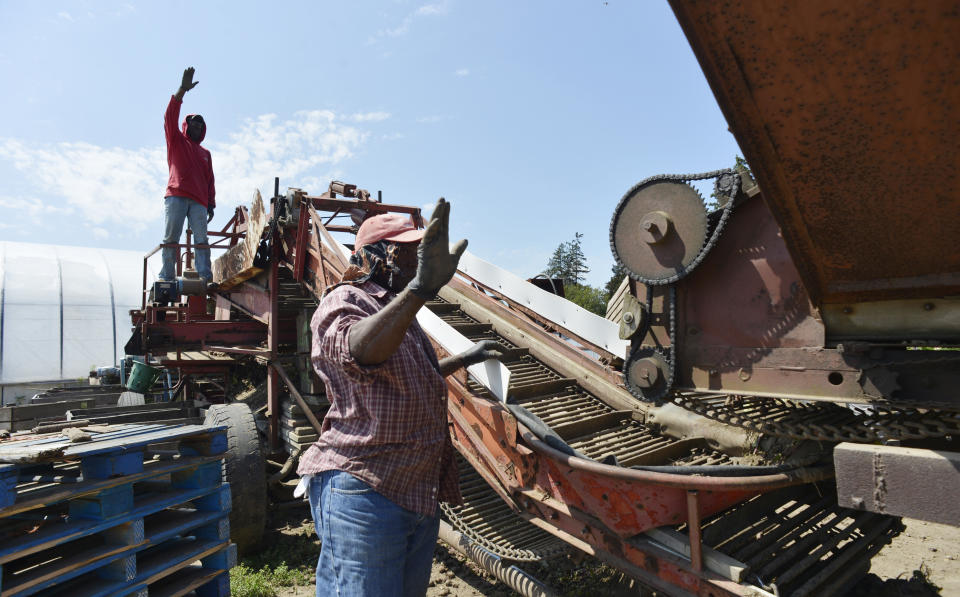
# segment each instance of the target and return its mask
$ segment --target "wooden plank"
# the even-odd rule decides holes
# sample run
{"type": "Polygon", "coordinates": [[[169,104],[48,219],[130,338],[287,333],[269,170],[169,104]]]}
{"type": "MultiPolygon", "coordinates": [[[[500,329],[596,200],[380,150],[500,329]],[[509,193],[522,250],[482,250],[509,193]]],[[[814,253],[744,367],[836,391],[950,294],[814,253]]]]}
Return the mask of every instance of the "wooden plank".
{"type": "Polygon", "coordinates": [[[317,441],[319,436],[317,434],[302,436],[302,437],[294,435],[288,429],[279,429],[281,438],[295,445],[309,445],[317,441]]]}
{"type": "Polygon", "coordinates": [[[85,408],[94,406],[94,400],[89,399],[62,401],[39,404],[31,404],[19,406],[0,407],[0,423],[17,421],[62,415],[69,409],[74,409],[85,408]]]}
{"type": "MultiPolygon", "coordinates": [[[[707,570],[738,583],[742,581],[748,566],[744,563],[736,560],[723,553],[704,545],[702,549],[703,562],[707,570]]],[[[670,528],[651,529],[645,533],[651,539],[688,558],[690,557],[690,544],[689,537],[670,528]]]]}
{"type": "Polygon", "coordinates": [[[146,551],[138,563],[138,573],[136,581],[151,584],[191,564],[196,560],[208,557],[219,551],[229,548],[229,542],[176,540],[168,542],[156,548],[146,551]]]}
{"type": "Polygon", "coordinates": [[[209,434],[213,431],[222,433],[226,427],[211,428],[198,425],[169,426],[165,425],[126,425],[114,432],[93,434],[92,441],[76,444],[60,435],[30,441],[16,442],[9,442],[0,446],[0,462],[25,464],[42,462],[57,459],[103,454],[115,451],[119,453],[141,450],[148,444],[199,437],[209,434]]]}
{"type": "Polygon", "coordinates": [[[161,402],[149,403],[141,405],[121,406],[102,406],[80,409],[72,409],[67,411],[68,418],[84,418],[91,416],[118,414],[141,411],[162,409],[169,408],[173,409],[196,408],[194,401],[182,402],[178,401],[176,402],[161,402]]]}
{"type": "Polygon", "coordinates": [[[220,485],[211,487],[191,488],[157,494],[139,500],[129,512],[101,519],[71,517],[70,522],[54,524],[44,527],[34,533],[0,547],[0,564],[5,564],[16,559],[48,549],[77,539],[95,534],[132,520],[139,518],[206,496],[220,492],[220,485]]]}
{"type": "Polygon", "coordinates": [[[295,437],[302,442],[304,437],[312,436],[314,438],[318,437],[316,431],[307,421],[307,424],[302,426],[292,426],[281,423],[281,428],[287,431],[291,436],[295,437]]]}
{"type": "MultiPolygon", "coordinates": [[[[189,593],[205,585],[211,585],[219,577],[228,575],[227,571],[205,568],[198,566],[189,566],[149,586],[149,597],[178,597],[189,593]]],[[[230,593],[228,578],[224,590],[217,584],[217,590],[205,592],[204,597],[227,597],[230,593]]]]}
{"type": "Polygon", "coordinates": [[[629,292],[629,277],[625,277],[607,304],[605,318],[615,322],[619,323],[620,317],[622,313],[624,294],[629,292]]]}
{"type": "Polygon", "coordinates": [[[52,505],[75,498],[95,494],[104,490],[128,483],[135,483],[157,476],[163,476],[192,468],[205,463],[221,460],[222,456],[198,456],[182,458],[172,463],[163,463],[156,461],[144,462],[144,471],[125,476],[102,480],[86,481],[59,486],[48,486],[40,488],[30,488],[18,491],[15,503],[0,511],[0,518],[10,516],[31,510],[52,505]]]}
{"type": "Polygon", "coordinates": [[[258,274],[263,270],[254,266],[254,260],[261,237],[268,224],[268,219],[259,190],[256,189],[249,214],[247,231],[242,243],[236,244],[213,262],[213,273],[214,281],[220,285],[220,290],[227,290],[258,274]]]}
{"type": "MultiPolygon", "coordinates": [[[[41,554],[47,561],[42,565],[38,565],[27,571],[17,571],[12,582],[8,581],[3,588],[2,597],[7,597],[30,589],[37,591],[84,574],[118,560],[144,544],[143,541],[127,545],[112,543],[106,543],[99,546],[78,551],[71,543],[62,547],[62,554],[57,557],[52,555],[41,554]]],[[[11,564],[3,567],[8,569],[11,564]]]]}

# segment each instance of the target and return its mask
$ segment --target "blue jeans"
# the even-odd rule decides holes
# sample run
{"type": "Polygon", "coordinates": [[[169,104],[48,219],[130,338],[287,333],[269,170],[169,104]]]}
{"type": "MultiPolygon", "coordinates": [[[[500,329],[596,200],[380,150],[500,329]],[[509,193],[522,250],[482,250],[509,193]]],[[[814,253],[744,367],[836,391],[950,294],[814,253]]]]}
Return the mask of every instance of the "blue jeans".
{"type": "MultiPolygon", "coordinates": [[[[185,197],[170,196],[165,198],[165,233],[162,243],[167,244],[179,243],[185,218],[188,222],[189,228],[193,233],[193,244],[207,244],[207,208],[196,201],[185,197]]],[[[163,266],[159,275],[160,280],[173,280],[176,276],[176,262],[178,249],[174,247],[164,247],[162,251],[163,266]]],[[[210,248],[195,248],[195,266],[199,276],[211,282],[212,278],[210,255],[210,248]]]]}
{"type": "Polygon", "coordinates": [[[311,511],[322,545],[316,571],[316,597],[423,597],[427,590],[439,527],[439,511],[433,516],[427,516],[402,508],[373,490],[369,485],[342,471],[330,470],[312,477],[309,493],[311,511]]]}

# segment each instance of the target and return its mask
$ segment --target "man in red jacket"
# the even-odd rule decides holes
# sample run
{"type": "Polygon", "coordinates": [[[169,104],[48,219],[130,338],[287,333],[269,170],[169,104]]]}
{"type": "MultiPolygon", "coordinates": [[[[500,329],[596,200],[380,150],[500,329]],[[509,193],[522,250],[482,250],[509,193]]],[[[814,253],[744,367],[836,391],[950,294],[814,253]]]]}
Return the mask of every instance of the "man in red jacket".
{"type": "MultiPolygon", "coordinates": [[[[193,234],[193,241],[196,247],[196,269],[200,277],[208,283],[212,281],[210,251],[207,245],[207,224],[213,219],[215,204],[215,185],[210,152],[200,145],[205,136],[206,126],[202,116],[193,114],[187,116],[179,130],[177,126],[183,95],[199,83],[193,81],[194,67],[189,67],[184,71],[180,88],[171,98],[165,113],[164,124],[169,172],[169,179],[165,194],[165,232],[163,244],[179,244],[185,218],[193,234]]],[[[162,251],[163,265],[159,276],[161,280],[173,280],[176,275],[177,248],[165,246],[162,251]]]]}

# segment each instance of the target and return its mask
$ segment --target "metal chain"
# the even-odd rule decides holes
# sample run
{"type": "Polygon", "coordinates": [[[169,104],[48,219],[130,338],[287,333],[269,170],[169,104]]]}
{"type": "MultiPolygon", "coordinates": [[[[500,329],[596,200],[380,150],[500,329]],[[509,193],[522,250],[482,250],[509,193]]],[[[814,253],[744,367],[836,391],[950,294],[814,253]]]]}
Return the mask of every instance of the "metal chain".
{"type": "MultiPolygon", "coordinates": [[[[938,438],[960,434],[960,413],[938,413],[939,419],[930,418],[929,413],[909,408],[891,408],[871,406],[873,412],[859,411],[828,402],[805,403],[775,398],[682,394],[675,394],[672,402],[699,414],[764,434],[819,441],[871,443],[881,441],[938,438]],[[725,405],[729,400],[739,404],[747,400],[751,405],[760,406],[777,419],[742,415],[725,405]],[[831,422],[815,422],[825,418],[831,422]],[[718,408],[717,401],[725,403],[718,408]]],[[[617,220],[627,199],[642,187],[656,182],[667,181],[684,183],[712,178],[718,179],[715,188],[720,191],[720,176],[732,174],[733,180],[729,187],[728,201],[724,204],[719,220],[698,254],[688,267],[665,279],[648,279],[627,269],[629,277],[649,286],[670,285],[668,314],[670,347],[666,356],[657,348],[651,349],[664,356],[668,371],[664,388],[656,396],[644,396],[640,389],[628,383],[627,388],[638,399],[658,403],[671,392],[675,378],[677,349],[676,332],[676,288],[673,284],[694,269],[717,243],[732,211],[740,185],[740,178],[734,169],[724,169],[700,174],[662,174],[645,179],[627,191],[617,207],[610,228],[610,245],[617,264],[626,269],[615,248],[614,236],[617,220]]],[[[960,355],[943,355],[922,361],[878,363],[874,366],[908,366],[957,361],[960,355]]],[[[652,293],[648,292],[646,304],[648,315],[652,312],[652,293]]],[[[629,364],[643,347],[639,345],[628,360],[629,364]]]]}
{"type": "MultiPolygon", "coordinates": [[[[626,385],[631,394],[643,401],[651,401],[657,404],[670,393],[675,379],[676,347],[676,286],[672,283],[677,281],[695,268],[716,244],[728,220],[740,187],[740,178],[734,169],[723,169],[699,174],[662,174],[645,179],[627,191],[617,207],[610,228],[610,241],[611,249],[617,263],[627,271],[630,277],[648,286],[646,302],[648,320],[652,312],[652,285],[669,285],[668,307],[669,319],[668,337],[670,342],[668,353],[664,360],[667,365],[667,381],[660,392],[651,396],[644,395],[641,389],[628,382],[626,385]],[[668,278],[653,281],[645,278],[629,270],[620,260],[615,248],[614,239],[614,230],[622,208],[626,201],[636,190],[654,182],[668,181],[685,183],[697,180],[716,179],[715,187],[720,193],[720,176],[728,175],[732,177],[732,182],[728,187],[728,195],[719,220],[698,254],[688,267],[668,278]]],[[[639,344],[629,357],[626,367],[645,348],[639,344]]],[[[652,348],[656,353],[664,354],[657,349],[652,348]]],[[[650,329],[648,323],[645,328],[650,329]]]]}
{"type": "MultiPolygon", "coordinates": [[[[656,175],[643,180],[635,185],[625,193],[615,209],[614,215],[609,228],[609,241],[612,253],[617,264],[626,270],[631,278],[649,286],[667,285],[672,284],[691,272],[703,259],[716,243],[732,211],[740,185],[740,178],[735,170],[727,168],[698,174],[666,174],[656,175]],[[627,201],[637,190],[652,183],[665,181],[685,183],[713,178],[719,179],[722,175],[730,175],[734,178],[729,191],[728,200],[723,206],[720,218],[709,238],[703,245],[699,253],[689,265],[667,278],[651,279],[629,270],[621,260],[616,249],[614,235],[618,219],[627,201]]],[[[715,185],[718,190],[720,185],[715,185]]]]}
{"type": "Polygon", "coordinates": [[[851,408],[832,403],[822,402],[807,403],[783,399],[748,396],[688,393],[677,393],[673,399],[674,403],[705,417],[767,435],[786,437],[793,439],[838,442],[872,443],[893,440],[929,439],[960,435],[960,413],[936,413],[937,418],[931,418],[931,413],[918,410],[868,406],[851,408]],[[767,414],[745,413],[750,408],[760,406],[767,414]]]}

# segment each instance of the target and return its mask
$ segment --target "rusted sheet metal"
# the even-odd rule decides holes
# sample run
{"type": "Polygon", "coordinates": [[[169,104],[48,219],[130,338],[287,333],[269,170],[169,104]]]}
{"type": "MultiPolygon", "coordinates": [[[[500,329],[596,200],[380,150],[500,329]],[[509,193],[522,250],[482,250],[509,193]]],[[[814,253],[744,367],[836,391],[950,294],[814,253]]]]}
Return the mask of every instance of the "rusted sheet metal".
{"type": "Polygon", "coordinates": [[[144,327],[144,343],[153,354],[167,349],[174,350],[186,350],[204,345],[256,345],[263,341],[267,331],[265,326],[257,321],[191,321],[187,322],[156,322],[144,327]]]}
{"type": "MultiPolygon", "coordinates": [[[[638,534],[653,527],[676,524],[715,513],[767,489],[826,478],[831,474],[829,467],[760,477],[701,477],[650,472],[606,465],[568,456],[549,448],[522,426],[517,429],[523,440],[513,438],[511,431],[518,423],[502,406],[472,395],[458,379],[448,379],[452,437],[460,452],[512,509],[535,525],[669,594],[720,595],[754,595],[752,587],[733,582],[702,566],[698,571],[694,562],[667,551],[638,534]],[[698,490],[691,500],[690,488],[698,490]]],[[[702,554],[702,547],[699,543],[691,549],[702,554]]]]}
{"type": "Polygon", "coordinates": [[[764,490],[826,478],[832,474],[828,469],[800,469],[792,472],[748,477],[710,477],[653,472],[608,465],[566,455],[546,445],[518,423],[503,407],[474,396],[456,379],[448,381],[451,403],[449,410],[455,430],[453,436],[457,443],[469,444],[469,450],[460,450],[478,469],[486,465],[494,468],[499,481],[508,491],[535,490],[568,507],[597,518],[610,533],[625,539],[656,526],[679,524],[687,520],[687,489],[699,490],[700,514],[706,516],[724,509],[764,490]],[[504,431],[515,427],[534,452],[521,456],[516,446],[507,442],[504,431]],[[469,453],[481,455],[481,461],[476,463],[469,453]]]}
{"type": "Polygon", "coordinates": [[[723,111],[783,231],[784,237],[814,303],[933,297],[960,293],[960,198],[960,117],[960,11],[954,1],[892,2],[813,0],[807,2],[746,0],[739,2],[671,0],[672,6],[723,111]]]}

